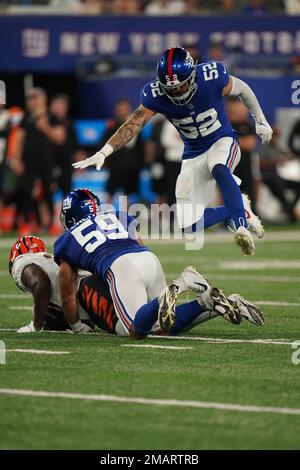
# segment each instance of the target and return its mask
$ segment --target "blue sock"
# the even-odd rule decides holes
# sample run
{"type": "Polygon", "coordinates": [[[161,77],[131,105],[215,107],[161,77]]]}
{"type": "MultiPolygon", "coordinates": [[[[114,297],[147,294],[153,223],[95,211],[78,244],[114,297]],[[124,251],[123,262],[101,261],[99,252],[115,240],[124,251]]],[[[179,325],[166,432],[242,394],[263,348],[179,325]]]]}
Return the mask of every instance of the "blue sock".
{"type": "Polygon", "coordinates": [[[204,228],[208,228],[221,222],[222,221],[226,221],[229,217],[230,219],[230,214],[228,208],[225,206],[216,206],[218,207],[210,208],[206,208],[204,212],[204,228]]]}
{"type": "Polygon", "coordinates": [[[242,225],[247,228],[246,216],[244,206],[240,189],[233,177],[231,172],[228,167],[222,164],[218,164],[213,167],[212,174],[218,184],[221,191],[223,197],[224,203],[229,213],[229,216],[233,221],[236,229],[242,225]]]}
{"type": "Polygon", "coordinates": [[[215,225],[221,221],[225,221],[230,218],[230,214],[226,206],[218,206],[214,208],[206,208],[204,212],[204,225],[201,218],[197,223],[195,223],[191,226],[184,229],[184,233],[194,233],[199,230],[208,228],[215,225]]]}
{"type": "Polygon", "coordinates": [[[196,300],[176,307],[176,316],[175,323],[171,329],[169,335],[173,336],[177,334],[183,330],[199,316],[199,314],[203,312],[203,309],[196,300]]]}
{"type": "Polygon", "coordinates": [[[150,332],[154,324],[157,320],[158,316],[158,311],[159,305],[158,298],[155,299],[144,305],[138,310],[134,319],[133,324],[135,331],[139,334],[146,334],[150,332]]]}

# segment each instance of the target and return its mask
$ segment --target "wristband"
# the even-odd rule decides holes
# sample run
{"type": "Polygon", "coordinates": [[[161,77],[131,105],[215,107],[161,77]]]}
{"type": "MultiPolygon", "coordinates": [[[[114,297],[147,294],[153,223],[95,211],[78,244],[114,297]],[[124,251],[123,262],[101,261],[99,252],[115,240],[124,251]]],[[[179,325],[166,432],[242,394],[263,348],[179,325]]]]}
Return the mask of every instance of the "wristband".
{"type": "Polygon", "coordinates": [[[70,325],[72,329],[72,330],[76,331],[77,330],[81,327],[82,323],[80,319],[75,323],[70,325]]]}
{"type": "Polygon", "coordinates": [[[104,154],[105,158],[112,154],[114,150],[111,144],[107,143],[106,143],[100,151],[100,152],[104,154]]]}

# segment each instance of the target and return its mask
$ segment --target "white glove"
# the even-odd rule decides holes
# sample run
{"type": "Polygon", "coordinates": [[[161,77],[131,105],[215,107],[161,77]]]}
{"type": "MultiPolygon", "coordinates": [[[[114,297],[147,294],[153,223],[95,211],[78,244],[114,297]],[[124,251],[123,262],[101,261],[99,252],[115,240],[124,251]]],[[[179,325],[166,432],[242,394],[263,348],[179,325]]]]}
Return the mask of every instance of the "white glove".
{"type": "Polygon", "coordinates": [[[40,330],[36,330],[34,326],[33,321],[30,322],[30,323],[25,326],[18,329],[17,332],[18,333],[32,333],[39,332],[43,330],[43,328],[40,330]]]}
{"type": "Polygon", "coordinates": [[[94,155],[93,156],[86,159],[72,164],[72,166],[76,169],[81,169],[85,168],[89,166],[96,166],[96,170],[100,170],[104,163],[106,157],[113,153],[113,147],[109,144],[105,144],[103,148],[94,155]]]}
{"type": "Polygon", "coordinates": [[[256,130],[256,134],[261,138],[263,144],[266,143],[267,143],[271,140],[273,132],[272,128],[271,127],[266,120],[256,120],[255,123],[256,130]]]}
{"type": "Polygon", "coordinates": [[[81,322],[81,320],[78,320],[76,323],[71,325],[72,331],[77,334],[86,334],[93,331],[93,329],[89,326],[86,324],[81,322]]]}

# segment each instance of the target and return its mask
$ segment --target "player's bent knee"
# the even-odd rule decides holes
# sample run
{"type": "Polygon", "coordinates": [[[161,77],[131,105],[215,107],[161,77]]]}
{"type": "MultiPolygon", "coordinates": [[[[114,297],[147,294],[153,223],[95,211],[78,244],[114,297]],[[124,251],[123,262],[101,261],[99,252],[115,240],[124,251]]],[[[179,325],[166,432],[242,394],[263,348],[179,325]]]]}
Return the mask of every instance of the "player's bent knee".
{"type": "Polygon", "coordinates": [[[137,340],[141,340],[145,338],[146,338],[147,334],[141,333],[139,333],[136,331],[134,326],[133,323],[132,323],[130,327],[129,334],[132,338],[137,340]]]}
{"type": "Polygon", "coordinates": [[[226,165],[218,163],[213,167],[211,172],[215,179],[218,181],[218,179],[223,179],[231,173],[229,169],[226,165]]]}

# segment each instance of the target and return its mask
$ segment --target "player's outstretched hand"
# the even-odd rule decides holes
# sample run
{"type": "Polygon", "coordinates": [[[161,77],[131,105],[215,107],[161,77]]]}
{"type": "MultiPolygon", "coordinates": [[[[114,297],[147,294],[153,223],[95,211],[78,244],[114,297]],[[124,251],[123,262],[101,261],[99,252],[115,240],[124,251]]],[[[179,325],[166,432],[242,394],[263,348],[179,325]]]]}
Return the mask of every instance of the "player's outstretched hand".
{"type": "MultiPolygon", "coordinates": [[[[34,326],[33,321],[30,322],[30,323],[25,326],[18,329],[17,332],[18,333],[33,333],[37,332],[37,331],[34,326]]],[[[40,329],[39,331],[41,331],[40,329]]]]}
{"type": "Polygon", "coordinates": [[[74,333],[79,334],[86,334],[93,331],[93,330],[90,326],[86,324],[81,322],[81,320],[79,320],[79,321],[72,325],[71,326],[72,329],[74,333]]]}
{"type": "Polygon", "coordinates": [[[105,155],[101,150],[91,157],[81,161],[73,163],[72,166],[76,169],[83,169],[89,166],[96,166],[96,170],[100,170],[104,163],[105,159],[105,155]]]}
{"type": "Polygon", "coordinates": [[[256,133],[261,139],[263,144],[266,143],[267,143],[271,140],[273,132],[272,128],[271,127],[268,123],[267,121],[256,121],[255,126],[256,124],[256,133]]]}

